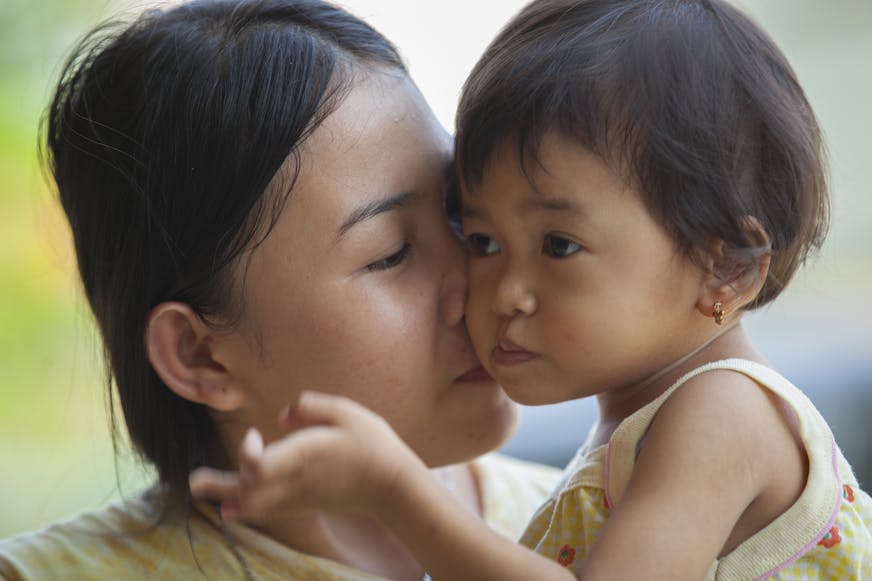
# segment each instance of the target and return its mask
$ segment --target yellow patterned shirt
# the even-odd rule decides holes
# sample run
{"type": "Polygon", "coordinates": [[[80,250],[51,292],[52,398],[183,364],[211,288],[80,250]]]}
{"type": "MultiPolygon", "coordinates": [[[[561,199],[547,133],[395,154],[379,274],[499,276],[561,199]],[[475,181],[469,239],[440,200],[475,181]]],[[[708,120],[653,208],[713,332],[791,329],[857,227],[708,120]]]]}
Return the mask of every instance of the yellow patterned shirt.
{"type": "Polygon", "coordinates": [[[622,422],[606,445],[590,450],[581,449],[567,468],[555,494],[536,514],[521,539],[523,544],[573,570],[582,562],[609,516],[610,508],[618,504],[631,476],[638,445],[658,410],[671,394],[690,378],[712,369],[729,369],[745,374],[781,398],[795,413],[799,432],[809,459],[808,482],[796,503],[762,530],[745,541],[729,554],[713,562],[706,579],[722,581],[761,579],[792,580],[845,580],[872,579],[872,500],[859,487],[850,467],[838,449],[827,424],[804,394],[771,369],[749,361],[732,359],[706,365],[684,376],[660,397],[622,422]]]}
{"type": "MultiPolygon", "coordinates": [[[[0,578],[13,581],[63,579],[92,580],[137,579],[245,579],[327,581],[383,581],[381,577],[370,575],[332,561],[297,552],[249,528],[236,524],[222,526],[215,509],[207,504],[200,504],[190,516],[174,515],[155,525],[157,500],[145,493],[140,498],[115,505],[36,532],[0,542],[0,578]]],[[[552,491],[559,477],[558,470],[493,454],[472,463],[481,489],[485,521],[495,530],[514,540],[518,538],[533,513],[552,491]]]]}

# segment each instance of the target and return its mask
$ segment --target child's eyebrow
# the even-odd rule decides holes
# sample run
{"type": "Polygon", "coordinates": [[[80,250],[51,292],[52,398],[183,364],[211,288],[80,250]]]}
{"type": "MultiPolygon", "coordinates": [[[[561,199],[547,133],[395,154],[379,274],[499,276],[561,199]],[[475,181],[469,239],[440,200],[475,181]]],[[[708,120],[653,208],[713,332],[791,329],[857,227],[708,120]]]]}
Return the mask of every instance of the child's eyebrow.
{"type": "MultiPolygon", "coordinates": [[[[583,206],[574,201],[563,198],[547,196],[540,194],[529,196],[522,204],[520,209],[525,212],[537,211],[562,212],[567,212],[580,217],[584,217],[588,215],[583,206]]],[[[478,218],[487,216],[486,210],[470,206],[468,202],[464,201],[461,206],[460,211],[461,218],[478,218]]]]}
{"type": "Polygon", "coordinates": [[[467,204],[463,203],[460,209],[460,214],[461,218],[470,218],[481,217],[482,212],[476,209],[471,207],[467,204]]]}
{"type": "Polygon", "coordinates": [[[547,196],[539,194],[534,196],[530,196],[523,205],[525,210],[540,210],[560,212],[567,212],[581,216],[587,215],[583,207],[575,201],[564,198],[547,196]]]}

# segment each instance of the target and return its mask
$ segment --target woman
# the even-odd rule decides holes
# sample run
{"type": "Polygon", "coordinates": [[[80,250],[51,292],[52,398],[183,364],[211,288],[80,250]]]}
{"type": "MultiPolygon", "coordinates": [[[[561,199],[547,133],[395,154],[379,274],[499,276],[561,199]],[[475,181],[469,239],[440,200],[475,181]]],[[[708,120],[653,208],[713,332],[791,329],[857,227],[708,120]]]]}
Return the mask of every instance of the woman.
{"type": "Polygon", "coordinates": [[[111,374],[133,445],[157,469],[159,484],[138,499],[0,544],[0,576],[16,579],[62,576],[80,578],[165,577],[337,579],[421,579],[426,573],[387,531],[369,520],[302,510],[294,519],[267,521],[256,531],[222,521],[216,506],[192,502],[187,481],[190,470],[203,465],[231,468],[246,429],[256,426],[269,442],[283,435],[276,414],[304,388],[343,394],[377,411],[438,474],[466,505],[508,536],[516,535],[554,483],[553,471],[494,457],[468,462],[503,443],[515,423],[514,409],[474,357],[463,322],[465,274],[463,253],[444,216],[443,201],[451,143],[408,76],[394,48],[374,30],[341,10],[315,0],[215,1],[149,12],[122,30],[101,28],[82,42],[68,62],[47,116],[46,137],[49,163],[72,230],[83,287],[100,329],[111,374]]]}

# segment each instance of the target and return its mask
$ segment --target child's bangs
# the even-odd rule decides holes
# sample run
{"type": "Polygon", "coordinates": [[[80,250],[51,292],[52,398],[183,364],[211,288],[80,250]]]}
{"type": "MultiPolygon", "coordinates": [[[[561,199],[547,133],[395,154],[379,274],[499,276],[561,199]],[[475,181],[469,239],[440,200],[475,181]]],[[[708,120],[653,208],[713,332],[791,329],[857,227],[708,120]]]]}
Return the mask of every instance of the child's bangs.
{"type": "MultiPolygon", "coordinates": [[[[687,142],[672,132],[683,127],[711,127],[721,108],[712,101],[706,76],[717,75],[718,67],[699,70],[711,50],[711,39],[717,36],[714,24],[697,2],[622,3],[594,2],[536,2],[515,18],[514,25],[504,29],[482,57],[464,87],[457,118],[457,158],[461,179],[472,187],[478,183],[494,150],[508,139],[516,141],[521,163],[536,162],[539,144],[544,134],[556,130],[606,159],[634,180],[642,180],[657,155],[687,142]]],[[[692,150],[684,153],[695,158],[692,150]]]]}
{"type": "Polygon", "coordinates": [[[512,39],[499,39],[489,50],[466,84],[458,112],[456,154],[459,176],[466,186],[474,187],[480,183],[486,166],[497,149],[509,141],[516,146],[519,162],[526,172],[529,163],[539,164],[539,149],[542,138],[549,132],[558,132],[625,170],[641,148],[641,135],[633,95],[636,91],[624,57],[628,47],[604,47],[590,31],[572,31],[572,36],[589,38],[568,38],[563,34],[548,33],[539,38],[523,39],[527,46],[511,46],[512,39]]]}

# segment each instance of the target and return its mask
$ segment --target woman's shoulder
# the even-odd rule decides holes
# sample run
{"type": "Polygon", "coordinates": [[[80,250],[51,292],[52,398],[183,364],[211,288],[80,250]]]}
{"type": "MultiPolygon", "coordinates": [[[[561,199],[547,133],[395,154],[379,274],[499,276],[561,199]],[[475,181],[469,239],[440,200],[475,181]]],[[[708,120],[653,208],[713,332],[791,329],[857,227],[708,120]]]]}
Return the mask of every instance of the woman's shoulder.
{"type": "Polygon", "coordinates": [[[484,519],[493,529],[510,538],[517,539],[535,512],[553,493],[563,472],[553,467],[509,457],[501,454],[489,454],[476,460],[473,465],[481,490],[484,519]]]}
{"type": "Polygon", "coordinates": [[[0,579],[12,581],[39,581],[53,579],[99,580],[110,579],[261,579],[268,581],[320,579],[326,581],[376,581],[380,578],[328,560],[297,552],[239,523],[222,524],[217,510],[208,504],[198,503],[186,511],[165,512],[159,497],[147,493],[139,497],[114,504],[102,509],[80,515],[66,522],[54,524],[41,530],[0,541],[0,579]]]}
{"type": "Polygon", "coordinates": [[[483,479],[496,478],[503,482],[513,485],[528,486],[538,490],[544,488],[550,493],[556,483],[561,476],[562,470],[549,465],[539,463],[521,459],[500,453],[489,453],[475,460],[473,464],[478,472],[478,476],[483,479]]]}
{"type": "Polygon", "coordinates": [[[209,570],[223,562],[233,566],[233,556],[225,551],[214,552],[206,538],[221,534],[203,516],[195,512],[186,515],[163,513],[159,499],[155,494],[147,492],[138,497],[118,502],[101,509],[81,514],[67,521],[56,523],[37,531],[20,535],[0,542],[0,578],[30,580],[64,578],[88,579],[127,578],[135,579],[161,577],[163,572],[174,576],[199,576],[200,568],[194,553],[194,545],[206,542],[210,547],[209,558],[198,560],[208,562],[209,570]]]}

